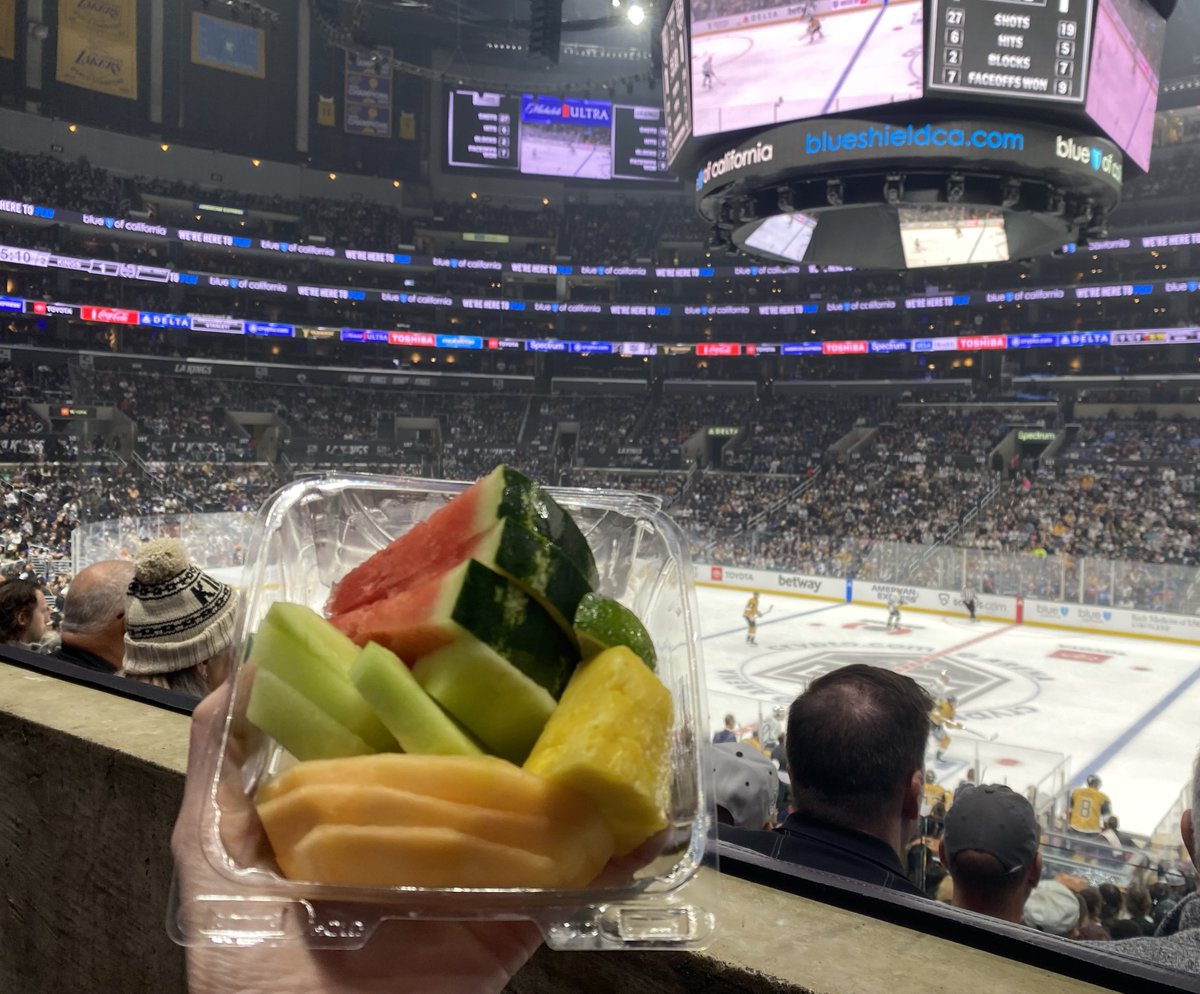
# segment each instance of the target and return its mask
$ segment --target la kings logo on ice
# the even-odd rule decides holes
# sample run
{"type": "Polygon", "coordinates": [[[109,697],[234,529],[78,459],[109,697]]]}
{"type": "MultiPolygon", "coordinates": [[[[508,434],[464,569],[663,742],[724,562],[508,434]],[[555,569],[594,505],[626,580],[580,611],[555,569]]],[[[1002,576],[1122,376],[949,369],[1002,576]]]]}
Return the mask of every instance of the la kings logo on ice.
{"type": "Polygon", "coordinates": [[[1034,713],[1042,684],[1053,680],[1052,675],[1009,659],[962,651],[940,656],[937,647],[907,644],[898,648],[894,642],[860,642],[851,644],[833,641],[796,644],[762,644],[759,652],[736,668],[717,669],[716,678],[737,693],[789,703],[812,681],[829,672],[856,663],[879,666],[901,672],[917,680],[935,700],[951,687],[958,700],[958,717],[974,721],[1012,717],[1034,713]],[[945,671],[945,683],[939,677],[945,671]]]}

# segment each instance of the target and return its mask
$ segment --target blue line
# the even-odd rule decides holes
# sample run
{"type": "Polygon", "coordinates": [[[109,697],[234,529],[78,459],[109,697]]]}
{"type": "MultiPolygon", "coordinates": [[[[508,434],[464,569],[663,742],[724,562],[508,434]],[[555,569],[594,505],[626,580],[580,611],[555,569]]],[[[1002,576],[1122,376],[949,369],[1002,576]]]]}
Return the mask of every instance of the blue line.
{"type": "Polygon", "coordinates": [[[593,145],[587,156],[585,158],[576,169],[573,176],[578,177],[579,173],[590,160],[597,150],[597,146],[593,145]]]}
{"type": "Polygon", "coordinates": [[[1072,779],[1069,786],[1076,786],[1084,782],[1088,775],[1097,771],[1110,761],[1152,722],[1194,684],[1200,679],[1200,668],[1197,668],[1115,740],[1088,763],[1072,779]]]}
{"type": "Polygon", "coordinates": [[[882,18],[887,8],[887,0],[884,0],[884,4],[879,8],[879,13],[868,29],[842,73],[820,114],[830,113],[830,108],[852,70],[855,68],[857,61],[879,22],[882,18]]]}
{"type": "MultiPolygon", "coordinates": [[[[841,601],[825,606],[775,619],[771,622],[760,622],[758,627],[762,628],[769,624],[787,621],[806,616],[845,606],[841,601]]],[[[702,640],[711,639],[744,632],[746,628],[742,627],[702,636],[702,640]]]]}

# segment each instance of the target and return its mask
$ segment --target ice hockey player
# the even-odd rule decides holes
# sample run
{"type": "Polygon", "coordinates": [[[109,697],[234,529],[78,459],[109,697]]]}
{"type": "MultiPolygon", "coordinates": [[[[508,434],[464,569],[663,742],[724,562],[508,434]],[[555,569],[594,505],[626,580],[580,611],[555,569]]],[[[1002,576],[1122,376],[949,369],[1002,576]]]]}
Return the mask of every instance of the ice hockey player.
{"type": "Polygon", "coordinates": [[[1072,790],[1069,797],[1069,827],[1074,832],[1087,835],[1098,835],[1102,832],[1104,818],[1111,813],[1111,802],[1109,797],[1100,790],[1101,780],[1097,774],[1089,774],[1084,785],[1072,790]]]}
{"type": "Polygon", "coordinates": [[[809,19],[806,31],[808,42],[810,44],[817,40],[823,40],[823,28],[820,20],[814,15],[809,19]]]}
{"type": "Polygon", "coordinates": [[[711,89],[716,81],[712,54],[708,53],[704,58],[702,62],[702,88],[707,89],[711,89]]]}
{"type": "Polygon", "coordinates": [[[924,803],[922,809],[922,815],[928,815],[935,805],[940,803],[947,809],[950,804],[951,794],[946,788],[936,782],[936,775],[934,769],[927,769],[925,773],[924,792],[924,803]]]}
{"type": "Polygon", "coordinates": [[[903,603],[897,591],[893,590],[888,595],[886,603],[888,610],[887,622],[886,626],[887,630],[900,629],[901,619],[900,608],[903,603]]]}
{"type": "Polygon", "coordinates": [[[945,751],[949,746],[951,740],[947,729],[959,729],[963,727],[961,722],[956,721],[956,697],[951,694],[939,700],[929,715],[933,733],[938,743],[936,757],[939,762],[943,760],[945,751]]]}
{"type": "Polygon", "coordinates": [[[759,592],[754,592],[743,610],[743,617],[747,625],[746,640],[748,644],[756,644],[757,620],[764,612],[759,611],[759,592]]]}
{"type": "Polygon", "coordinates": [[[963,588],[961,596],[963,604],[969,613],[969,617],[972,622],[976,621],[976,609],[975,594],[972,587],[969,584],[963,588]]]}

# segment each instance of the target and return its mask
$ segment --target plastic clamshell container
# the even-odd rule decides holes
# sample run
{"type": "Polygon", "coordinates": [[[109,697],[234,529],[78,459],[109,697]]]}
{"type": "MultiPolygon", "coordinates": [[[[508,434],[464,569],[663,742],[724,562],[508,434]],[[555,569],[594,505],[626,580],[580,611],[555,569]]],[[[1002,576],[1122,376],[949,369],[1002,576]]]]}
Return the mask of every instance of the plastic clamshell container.
{"type": "MultiPolygon", "coordinates": [[[[233,852],[223,840],[222,817],[236,796],[241,825],[259,784],[294,761],[276,742],[245,720],[251,672],[240,664],[228,712],[218,725],[220,760],[201,815],[200,844],[208,877],[221,882],[204,893],[186,894],[177,879],[167,930],[182,945],[305,946],[312,948],[358,948],[387,919],[480,921],[526,919],[537,923],[547,944],[558,949],[696,949],[705,946],[715,925],[712,913],[687,901],[686,886],[701,864],[714,819],[710,772],[701,758],[707,729],[696,601],[685,537],[652,497],[605,490],[545,488],[573,516],[592,547],[600,577],[598,590],[631,608],[645,623],[657,650],[657,674],[671,693],[673,708],[668,826],[660,853],[630,873],[603,873],[599,883],[583,889],[355,887],[288,880],[277,870],[261,825],[242,831],[233,852]]],[[[273,601],[301,602],[321,612],[333,584],[365,559],[462,492],[470,484],[377,476],[327,476],[297,480],[275,493],[259,511],[242,577],[236,638],[244,660],[249,641],[273,601]]]]}

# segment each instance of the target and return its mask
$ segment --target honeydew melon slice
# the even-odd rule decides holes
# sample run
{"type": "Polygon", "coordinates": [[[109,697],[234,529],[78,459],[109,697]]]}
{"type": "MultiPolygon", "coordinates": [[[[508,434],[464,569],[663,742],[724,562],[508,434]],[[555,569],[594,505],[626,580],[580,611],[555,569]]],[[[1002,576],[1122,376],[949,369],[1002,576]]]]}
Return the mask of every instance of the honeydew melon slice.
{"type": "Polygon", "coordinates": [[[472,636],[466,635],[418,660],[413,666],[412,675],[430,697],[474,734],[489,752],[518,764],[524,762],[557,703],[549,692],[524,674],[494,650],[472,636]]]}
{"type": "Polygon", "coordinates": [[[604,650],[616,646],[626,646],[652,670],[656,670],[656,654],[651,637],[639,618],[630,610],[618,602],[594,593],[588,593],[581,598],[574,617],[574,627],[583,660],[590,659],[604,650]]]}
{"type": "Polygon", "coordinates": [[[328,759],[375,753],[374,748],[333,719],[323,710],[289,684],[268,670],[257,669],[251,689],[246,714],[250,722],[273,738],[286,750],[300,760],[328,759]]]}
{"type": "Polygon", "coordinates": [[[418,754],[481,755],[483,750],[439,705],[420,685],[407,665],[388,649],[370,642],[361,652],[348,673],[354,686],[405,751],[418,754]]]}
{"type": "Polygon", "coordinates": [[[270,607],[253,640],[249,660],[256,665],[259,674],[267,671],[288,684],[345,728],[369,745],[372,751],[393,751],[399,748],[395,739],[351,682],[347,671],[360,652],[357,646],[317,613],[301,604],[277,602],[270,607]]]}
{"type": "Polygon", "coordinates": [[[479,539],[503,520],[510,519],[555,544],[593,587],[599,580],[591,549],[572,517],[532,480],[512,468],[501,464],[429,517],[404,533],[351,571],[336,584],[326,606],[328,614],[336,616],[390,596],[446,570],[472,556],[479,539]]]}
{"type": "Polygon", "coordinates": [[[375,641],[406,660],[416,660],[468,634],[487,644],[555,698],[561,693],[578,660],[578,649],[542,607],[508,579],[477,560],[468,560],[450,571],[390,597],[332,619],[333,623],[359,646],[375,641]]]}

